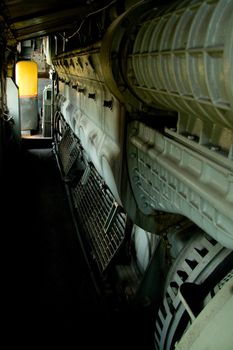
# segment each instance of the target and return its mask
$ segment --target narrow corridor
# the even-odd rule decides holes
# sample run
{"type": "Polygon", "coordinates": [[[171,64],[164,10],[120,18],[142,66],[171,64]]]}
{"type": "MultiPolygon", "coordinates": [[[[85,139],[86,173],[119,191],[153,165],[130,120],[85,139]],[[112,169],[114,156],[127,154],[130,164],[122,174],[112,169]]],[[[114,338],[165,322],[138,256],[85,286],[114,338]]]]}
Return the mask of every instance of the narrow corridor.
{"type": "Polygon", "coordinates": [[[107,304],[103,296],[97,294],[79,243],[74,225],[64,184],[61,178],[55,155],[52,148],[32,148],[27,146],[16,158],[14,163],[9,164],[10,171],[7,175],[6,183],[3,215],[6,229],[5,258],[7,314],[8,321],[5,322],[11,329],[20,331],[22,336],[23,332],[39,332],[41,338],[47,333],[54,333],[56,337],[61,333],[67,332],[78,338],[80,342],[84,341],[86,345],[80,348],[85,349],[93,345],[108,349],[119,348],[123,349],[138,345],[140,340],[144,338],[138,317],[127,312],[119,312],[107,304]]]}

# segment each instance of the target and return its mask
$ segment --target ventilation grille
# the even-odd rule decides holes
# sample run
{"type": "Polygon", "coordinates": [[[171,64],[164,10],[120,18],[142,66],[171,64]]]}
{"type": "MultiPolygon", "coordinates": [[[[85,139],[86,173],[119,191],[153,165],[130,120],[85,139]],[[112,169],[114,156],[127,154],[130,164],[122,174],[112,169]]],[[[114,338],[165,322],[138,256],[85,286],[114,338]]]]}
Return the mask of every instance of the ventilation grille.
{"type": "Polygon", "coordinates": [[[230,249],[226,249],[214,240],[207,236],[203,236],[202,238],[194,241],[183,253],[179,259],[179,264],[174,271],[167,288],[165,296],[158,312],[155,328],[155,349],[158,350],[162,349],[167,350],[172,349],[176,340],[176,331],[181,321],[185,311],[184,307],[180,300],[178,292],[179,288],[183,282],[188,282],[200,284],[212,274],[217,264],[219,264],[231,253],[230,249]]]}
{"type": "Polygon", "coordinates": [[[121,207],[116,202],[110,190],[106,186],[94,167],[90,164],[86,169],[81,180],[78,184],[72,191],[75,206],[78,220],[83,230],[91,249],[91,253],[98,266],[101,273],[105,270],[123,242],[125,237],[126,215],[121,207]]]}
{"type": "Polygon", "coordinates": [[[63,136],[58,146],[58,151],[60,159],[62,164],[62,168],[65,175],[66,176],[67,176],[75,161],[79,155],[80,151],[78,145],[78,140],[74,135],[71,129],[67,128],[65,131],[63,136]]]}

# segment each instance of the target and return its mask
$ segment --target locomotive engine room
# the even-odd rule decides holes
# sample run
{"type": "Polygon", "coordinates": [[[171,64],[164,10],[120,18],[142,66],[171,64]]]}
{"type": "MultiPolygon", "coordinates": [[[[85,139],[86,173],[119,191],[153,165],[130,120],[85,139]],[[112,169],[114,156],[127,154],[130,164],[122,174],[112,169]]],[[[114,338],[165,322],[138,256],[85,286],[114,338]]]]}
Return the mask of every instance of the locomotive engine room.
{"type": "Polygon", "coordinates": [[[57,339],[64,333],[75,339],[74,345],[82,349],[93,347],[104,349],[189,350],[233,350],[233,70],[233,0],[184,0],[180,1],[144,0],[78,0],[54,1],[5,0],[0,2],[0,59],[1,73],[0,96],[0,161],[1,221],[5,267],[4,272],[4,328],[9,336],[27,342],[32,334],[34,344],[48,334],[57,339]]]}

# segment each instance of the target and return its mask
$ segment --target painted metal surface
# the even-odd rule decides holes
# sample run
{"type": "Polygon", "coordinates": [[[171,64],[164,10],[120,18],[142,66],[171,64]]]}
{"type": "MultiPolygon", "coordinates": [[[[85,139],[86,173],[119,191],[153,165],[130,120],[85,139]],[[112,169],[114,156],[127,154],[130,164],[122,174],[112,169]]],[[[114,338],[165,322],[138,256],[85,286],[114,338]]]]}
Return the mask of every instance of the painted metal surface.
{"type": "MultiPolygon", "coordinates": [[[[127,1],[126,12],[111,8],[87,23],[86,33],[77,31],[77,22],[81,26],[92,12],[85,1],[73,11],[74,2],[58,5],[56,11],[51,10],[52,1],[43,1],[35,7],[27,1],[6,1],[12,10],[11,27],[18,39],[27,38],[55,31],[58,35],[55,39],[52,35],[48,41],[54,43],[48,49],[49,62],[53,65],[58,77],[58,92],[56,102],[56,115],[62,115],[71,133],[59,133],[60,151],[66,180],[81,152],[85,163],[80,171],[84,171],[81,182],[72,188],[73,197],[84,228],[92,241],[94,256],[98,256],[99,272],[104,272],[116,251],[106,238],[105,234],[117,216],[119,204],[124,206],[125,211],[139,228],[134,231],[135,257],[146,282],[139,292],[147,302],[156,299],[157,304],[164,290],[164,298],[156,317],[155,328],[155,344],[158,349],[170,349],[177,339],[177,330],[184,332],[180,324],[185,312],[178,290],[186,280],[196,283],[203,283],[215,275],[215,268],[222,265],[233,246],[233,224],[232,220],[233,204],[233,141],[232,112],[233,108],[232,71],[232,0],[199,0],[170,1],[168,6],[155,6],[155,1],[127,1]],[[97,210],[105,210],[104,202],[109,196],[103,196],[102,180],[113,195],[114,201],[102,217],[97,210]],[[158,239],[161,249],[150,259],[151,250],[158,239]],[[188,229],[177,227],[182,218],[189,223],[188,229]],[[75,49],[69,42],[74,37],[75,44],[82,42],[81,49],[75,49]],[[166,123],[166,116],[172,117],[172,130],[166,123]],[[28,4],[27,15],[22,13],[22,3],[28,4]],[[173,261],[165,282],[167,264],[173,261]],[[62,53],[54,57],[60,45],[62,53]],[[177,251],[175,263],[171,252],[177,251]],[[14,16],[19,5],[18,19],[14,16]],[[155,233],[161,234],[156,239],[152,238],[155,233]],[[99,203],[95,198],[100,191],[99,203]],[[110,22],[105,21],[105,14],[110,22]],[[89,165],[93,166],[92,174],[89,165]],[[100,228],[96,223],[101,221],[100,228]],[[176,235],[179,230],[183,234],[176,235]]],[[[114,266],[116,274],[127,287],[123,286],[124,296],[129,299],[138,292],[138,283],[133,264],[114,266]]],[[[222,325],[226,326],[224,336],[230,336],[223,314],[231,321],[224,304],[214,298],[221,314],[208,328],[207,322],[198,317],[193,323],[205,326],[208,332],[222,325]]],[[[206,345],[205,333],[189,337],[195,346],[206,345]]],[[[94,2],[95,8],[99,8],[100,2],[94,2]]],[[[177,346],[182,346],[182,340],[177,346]]]]}
{"type": "Polygon", "coordinates": [[[204,309],[201,313],[194,321],[192,325],[175,347],[176,350],[202,350],[206,349],[217,350],[221,349],[228,350],[232,349],[233,341],[233,320],[232,316],[233,304],[233,277],[230,279],[204,309]]]}
{"type": "Polygon", "coordinates": [[[24,98],[37,97],[38,93],[38,72],[37,63],[32,61],[20,61],[16,63],[15,76],[16,74],[16,83],[19,88],[19,96],[20,98],[24,98]]]}
{"type": "Polygon", "coordinates": [[[16,63],[16,83],[19,88],[19,101],[20,105],[21,125],[21,131],[36,130],[38,127],[38,114],[39,116],[38,109],[38,68],[36,63],[32,61],[20,61],[16,63]]]}
{"type": "Polygon", "coordinates": [[[19,93],[18,88],[12,78],[7,78],[6,90],[7,100],[7,104],[9,112],[9,115],[13,117],[13,132],[18,145],[20,145],[21,137],[21,125],[20,114],[19,93]]]}

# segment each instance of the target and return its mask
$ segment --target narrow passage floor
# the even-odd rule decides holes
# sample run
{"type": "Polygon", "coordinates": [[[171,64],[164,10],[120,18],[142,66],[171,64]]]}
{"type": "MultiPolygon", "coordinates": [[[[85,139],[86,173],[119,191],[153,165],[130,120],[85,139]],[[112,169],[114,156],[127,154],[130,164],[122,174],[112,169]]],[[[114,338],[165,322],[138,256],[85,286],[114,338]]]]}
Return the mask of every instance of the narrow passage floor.
{"type": "Polygon", "coordinates": [[[144,349],[152,349],[151,345],[150,332],[143,325],[143,321],[138,315],[127,312],[118,312],[105,301],[104,296],[97,295],[91,276],[78,240],[71,213],[64,184],[61,179],[60,173],[52,147],[40,148],[30,147],[30,142],[15,159],[14,163],[9,162],[4,191],[4,200],[3,221],[6,234],[4,235],[6,284],[5,288],[6,326],[7,331],[19,332],[21,337],[26,339],[36,332],[41,340],[45,335],[54,335],[57,340],[61,334],[68,334],[77,340],[80,349],[87,349],[93,345],[102,349],[113,349],[117,348],[126,349],[133,347],[139,348],[141,343],[144,349]]]}

